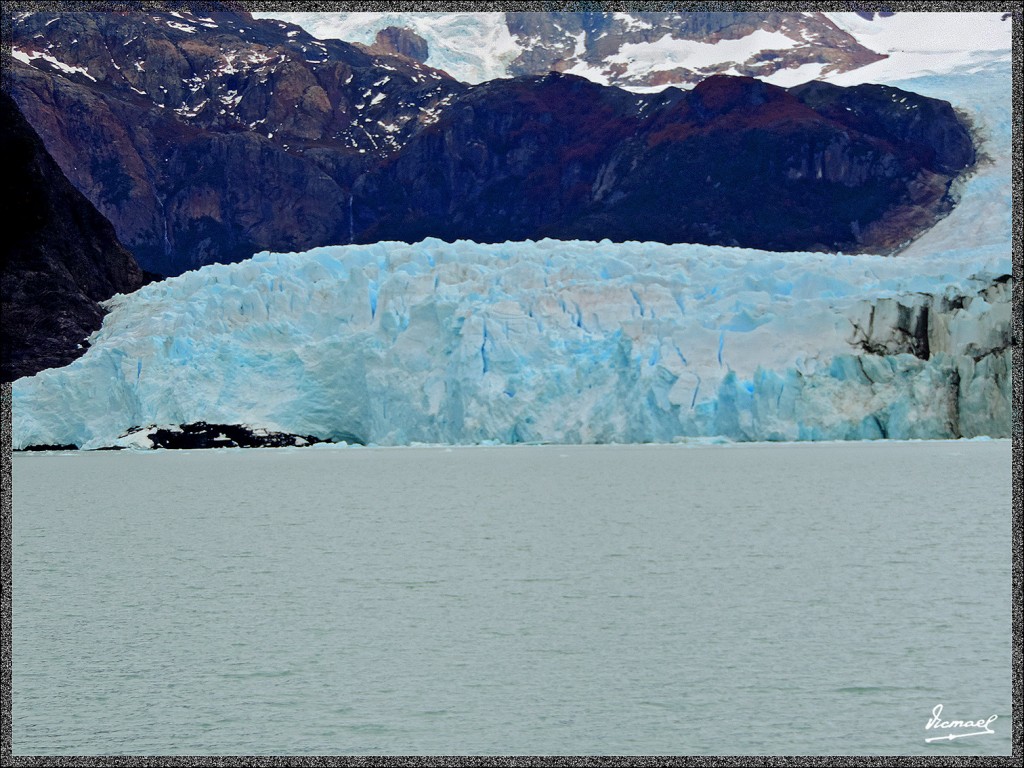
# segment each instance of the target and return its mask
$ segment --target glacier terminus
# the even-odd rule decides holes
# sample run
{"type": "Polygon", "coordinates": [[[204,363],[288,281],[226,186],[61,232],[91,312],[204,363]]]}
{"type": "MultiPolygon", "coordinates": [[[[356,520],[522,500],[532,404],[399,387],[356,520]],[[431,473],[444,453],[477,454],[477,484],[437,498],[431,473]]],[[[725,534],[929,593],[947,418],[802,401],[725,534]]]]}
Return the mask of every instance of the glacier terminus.
{"type": "Polygon", "coordinates": [[[72,443],[84,448],[138,444],[132,427],[209,421],[378,444],[503,442],[663,442],[686,436],[721,436],[737,440],[778,440],[1006,436],[1010,421],[1010,282],[984,262],[966,279],[921,277],[916,258],[765,253],[718,247],[547,241],[496,245],[427,241],[319,248],[302,254],[261,254],[246,263],[206,267],[111,300],[111,312],[83,359],[17,382],[14,388],[14,446],[72,443]]]}

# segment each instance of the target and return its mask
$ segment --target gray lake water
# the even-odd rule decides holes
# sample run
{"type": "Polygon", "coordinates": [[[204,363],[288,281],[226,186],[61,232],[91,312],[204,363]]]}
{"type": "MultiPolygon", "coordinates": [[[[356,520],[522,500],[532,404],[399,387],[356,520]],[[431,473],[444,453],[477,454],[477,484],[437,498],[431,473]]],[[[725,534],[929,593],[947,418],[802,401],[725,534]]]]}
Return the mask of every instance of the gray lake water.
{"type": "Polygon", "coordinates": [[[422,448],[29,454],[14,456],[13,583],[13,752],[30,754],[1009,754],[1011,746],[1011,442],[959,442],[754,445],[422,448]],[[986,734],[927,744],[925,738],[972,730],[924,728],[938,703],[944,719],[995,719],[986,734]]]}

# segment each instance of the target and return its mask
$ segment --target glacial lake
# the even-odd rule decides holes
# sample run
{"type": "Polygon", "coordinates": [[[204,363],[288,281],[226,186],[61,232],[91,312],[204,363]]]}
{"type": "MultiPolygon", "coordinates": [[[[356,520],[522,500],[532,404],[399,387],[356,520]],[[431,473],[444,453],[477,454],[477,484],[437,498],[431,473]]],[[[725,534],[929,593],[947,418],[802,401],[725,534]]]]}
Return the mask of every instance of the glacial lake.
{"type": "Polygon", "coordinates": [[[1011,441],[988,441],[725,445],[352,448],[18,454],[13,457],[13,754],[930,754],[1011,754],[1011,441]],[[940,703],[942,720],[988,720],[991,733],[926,743],[970,728],[925,728],[940,703]]]}

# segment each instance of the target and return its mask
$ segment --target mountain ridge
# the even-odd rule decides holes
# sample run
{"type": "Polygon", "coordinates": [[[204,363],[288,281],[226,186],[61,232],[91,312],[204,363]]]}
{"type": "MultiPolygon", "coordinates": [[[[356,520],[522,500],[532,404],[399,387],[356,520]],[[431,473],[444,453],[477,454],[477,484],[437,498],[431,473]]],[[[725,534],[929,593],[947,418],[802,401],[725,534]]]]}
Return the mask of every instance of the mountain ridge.
{"type": "Polygon", "coordinates": [[[711,86],[641,95],[598,85],[569,73],[517,78],[468,86],[406,56],[375,55],[342,41],[318,41],[296,25],[227,13],[149,10],[124,14],[34,14],[17,18],[9,88],[71,180],[99,207],[145,268],[171,275],[215,261],[238,261],[261,249],[298,250],[327,243],[465,236],[491,241],[551,236],[732,244],[773,249],[890,250],[949,210],[949,181],[973,161],[969,134],[949,107],[891,88],[871,114],[849,97],[827,115],[779,88],[751,78],[710,78],[711,86]],[[917,122],[915,110],[932,120],[950,141],[884,130],[885,123],[917,122]],[[769,116],[775,102],[789,104],[789,114],[769,116]],[[936,152],[950,160],[939,167],[928,166],[936,152]],[[702,102],[709,88],[721,99],[702,102]]]}

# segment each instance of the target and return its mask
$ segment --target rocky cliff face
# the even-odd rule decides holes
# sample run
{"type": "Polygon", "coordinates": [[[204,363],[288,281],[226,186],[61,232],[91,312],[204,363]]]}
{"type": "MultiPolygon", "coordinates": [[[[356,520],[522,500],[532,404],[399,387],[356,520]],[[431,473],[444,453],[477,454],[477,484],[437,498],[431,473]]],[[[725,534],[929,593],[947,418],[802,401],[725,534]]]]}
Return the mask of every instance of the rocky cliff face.
{"type": "MultiPolygon", "coordinates": [[[[317,245],[432,236],[493,241],[545,237],[711,243],[776,249],[887,250],[907,240],[949,208],[949,180],[974,160],[971,139],[949,105],[890,88],[841,88],[813,85],[788,91],[750,78],[711,77],[689,93],[672,88],[657,94],[633,94],[568,75],[517,78],[468,87],[414,60],[422,53],[416,38],[393,31],[367,50],[335,40],[318,41],[295,25],[236,14],[146,11],[127,13],[36,13],[16,18],[10,91],[69,177],[109,219],[145,268],[171,275],[215,261],[237,261],[261,250],[295,251],[317,245]]],[[[694,15],[686,34],[727,37],[739,21],[694,15]]],[[[579,24],[605,24],[604,14],[574,14],[579,24]]],[[[585,38],[602,46],[596,29],[585,38]]]]}
{"type": "Polygon", "coordinates": [[[353,180],[379,158],[400,148],[442,101],[463,87],[453,80],[404,56],[374,56],[344,42],[316,40],[294,25],[225,12],[202,14],[155,11],[122,13],[37,13],[15,18],[14,60],[7,87],[70,179],[114,223],[120,237],[146,268],[169,275],[216,261],[236,261],[264,248],[291,250],[349,240],[347,190],[353,180]]]}
{"type": "Polygon", "coordinates": [[[421,63],[426,62],[429,56],[429,45],[425,39],[411,30],[399,27],[387,27],[378,31],[374,43],[370,46],[361,47],[368,53],[372,55],[393,55],[402,56],[421,63]]]}
{"type": "Polygon", "coordinates": [[[128,293],[143,285],[143,275],[129,252],[117,240],[113,228],[83,195],[73,188],[8,95],[0,91],[0,143],[5,161],[3,180],[5,211],[5,250],[0,275],[2,299],[2,381],[10,381],[46,369],[65,365],[86,352],[86,338],[100,327],[104,312],[98,303],[117,293],[128,293]]]}
{"type": "Polygon", "coordinates": [[[778,250],[889,250],[950,204],[946,196],[951,174],[974,163],[972,139],[949,105],[887,87],[781,89],[751,78],[711,77],[689,92],[674,90],[646,97],[602,87],[576,76],[553,75],[484,84],[457,98],[437,125],[423,131],[378,172],[361,177],[354,187],[356,233],[365,241],[395,237],[411,242],[426,236],[483,241],[534,238],[645,240],[733,245],[778,250]]]}

